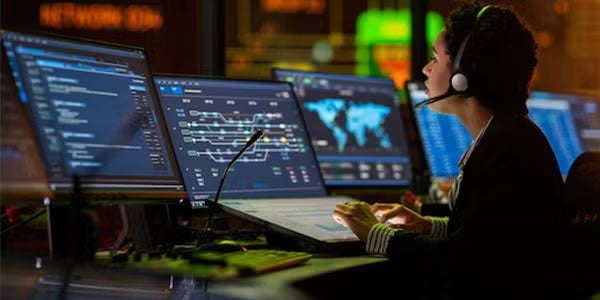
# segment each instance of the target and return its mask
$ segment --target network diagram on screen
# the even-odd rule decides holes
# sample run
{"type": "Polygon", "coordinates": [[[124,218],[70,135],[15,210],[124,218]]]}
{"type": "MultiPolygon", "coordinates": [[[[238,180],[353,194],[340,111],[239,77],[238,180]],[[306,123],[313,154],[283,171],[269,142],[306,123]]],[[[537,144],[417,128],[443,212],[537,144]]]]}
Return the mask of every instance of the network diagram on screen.
{"type": "Polygon", "coordinates": [[[289,85],[280,83],[262,83],[190,78],[184,80],[180,78],[158,77],[156,79],[166,121],[171,135],[174,148],[191,199],[198,201],[214,198],[219,180],[227,165],[258,129],[264,130],[264,135],[246,150],[231,169],[221,196],[225,198],[248,197],[282,197],[291,196],[301,191],[308,194],[322,195],[324,189],[316,161],[303,125],[299,110],[291,92],[289,85]]]}

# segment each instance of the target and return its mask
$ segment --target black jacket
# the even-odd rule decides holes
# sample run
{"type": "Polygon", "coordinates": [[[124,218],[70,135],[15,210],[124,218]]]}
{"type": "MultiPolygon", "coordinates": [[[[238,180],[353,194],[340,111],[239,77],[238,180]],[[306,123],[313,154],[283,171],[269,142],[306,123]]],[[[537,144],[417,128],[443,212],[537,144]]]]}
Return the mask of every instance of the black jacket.
{"type": "Polygon", "coordinates": [[[550,284],[556,270],[552,267],[562,256],[561,246],[564,232],[568,223],[563,180],[554,154],[542,131],[525,116],[514,114],[496,114],[463,169],[463,177],[459,192],[449,219],[447,239],[432,239],[405,232],[397,232],[388,244],[387,255],[392,260],[411,261],[410,267],[429,280],[441,284],[443,290],[452,293],[473,293],[487,299],[492,295],[501,296],[497,293],[526,289],[538,294],[541,288],[550,284]]]}

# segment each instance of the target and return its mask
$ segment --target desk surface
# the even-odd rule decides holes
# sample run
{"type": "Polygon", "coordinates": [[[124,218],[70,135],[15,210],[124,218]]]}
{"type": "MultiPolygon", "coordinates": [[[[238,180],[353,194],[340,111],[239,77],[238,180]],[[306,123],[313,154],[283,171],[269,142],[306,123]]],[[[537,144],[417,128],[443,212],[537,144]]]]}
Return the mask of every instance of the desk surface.
{"type": "Polygon", "coordinates": [[[339,277],[342,284],[341,273],[354,273],[352,274],[360,273],[359,269],[366,268],[370,268],[386,261],[387,259],[379,257],[362,256],[355,257],[313,258],[303,265],[295,267],[272,272],[253,277],[239,278],[229,282],[224,281],[212,283],[209,287],[210,291],[218,294],[240,299],[313,299],[318,298],[313,295],[310,290],[305,290],[301,283],[310,280],[316,280],[331,281],[325,278],[339,277]]]}
{"type": "MultiPolygon", "coordinates": [[[[386,261],[386,258],[361,256],[355,257],[313,258],[302,265],[251,277],[245,277],[228,280],[210,281],[183,276],[174,277],[144,272],[133,272],[116,268],[105,268],[94,266],[80,266],[75,268],[72,274],[74,275],[69,291],[77,296],[104,297],[114,299],[129,299],[142,296],[146,299],[177,299],[196,295],[201,297],[206,292],[211,295],[211,299],[269,299],[316,299],[313,292],[302,287],[302,282],[323,278],[330,278],[329,281],[339,278],[341,273],[348,272],[352,273],[361,268],[370,268],[386,261]]],[[[43,294],[57,294],[60,287],[62,271],[61,266],[53,266],[43,265],[41,269],[35,269],[35,258],[14,258],[2,257],[1,282],[2,299],[34,299],[43,294]]]]}
{"type": "Polygon", "coordinates": [[[255,277],[260,280],[269,281],[276,279],[291,282],[339,271],[346,270],[362,266],[382,262],[387,260],[387,258],[367,256],[359,256],[357,257],[345,257],[323,258],[311,258],[308,262],[301,266],[282,270],[261,275],[262,276],[255,277]]]}

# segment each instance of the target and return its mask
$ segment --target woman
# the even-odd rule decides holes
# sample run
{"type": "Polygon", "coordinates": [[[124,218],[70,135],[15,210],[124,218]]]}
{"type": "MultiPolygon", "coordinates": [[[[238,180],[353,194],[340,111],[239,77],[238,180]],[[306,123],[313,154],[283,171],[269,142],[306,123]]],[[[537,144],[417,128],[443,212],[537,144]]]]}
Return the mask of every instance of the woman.
{"type": "MultiPolygon", "coordinates": [[[[461,296],[472,293],[485,298],[496,296],[519,295],[526,297],[540,295],[556,276],[555,265],[559,256],[560,237],[568,222],[563,195],[563,182],[556,159],[543,133],[528,117],[525,102],[528,98],[529,86],[537,62],[536,45],[531,32],[509,7],[466,4],[451,13],[447,24],[434,42],[432,60],[423,68],[428,97],[435,97],[437,101],[430,101],[429,108],[437,112],[457,116],[473,138],[473,142],[458,163],[461,171],[450,193],[450,214],[448,218],[424,217],[401,205],[377,204],[370,206],[363,202],[346,203],[335,208],[334,219],[347,226],[364,242],[368,253],[385,255],[393,261],[410,262],[410,272],[419,272],[430,285],[434,277],[439,278],[435,287],[452,296],[461,296]],[[529,293],[514,292],[523,289],[529,293]]],[[[558,295],[554,291],[544,296],[558,295]]]]}

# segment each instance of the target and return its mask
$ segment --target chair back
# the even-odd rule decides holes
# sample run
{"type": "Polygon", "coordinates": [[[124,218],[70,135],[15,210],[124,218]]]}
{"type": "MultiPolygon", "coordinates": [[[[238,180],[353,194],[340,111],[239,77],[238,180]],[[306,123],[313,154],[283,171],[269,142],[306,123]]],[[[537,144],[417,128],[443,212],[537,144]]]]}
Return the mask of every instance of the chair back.
{"type": "Polygon", "coordinates": [[[569,255],[572,259],[571,264],[574,268],[573,285],[576,291],[586,298],[592,294],[600,292],[600,152],[584,152],[577,157],[570,168],[566,179],[565,186],[571,211],[572,221],[569,235],[570,239],[567,244],[574,251],[569,255]]]}
{"type": "Polygon", "coordinates": [[[600,152],[588,151],[579,155],[572,164],[567,175],[565,186],[571,210],[574,223],[596,223],[600,224],[600,152]]]}

